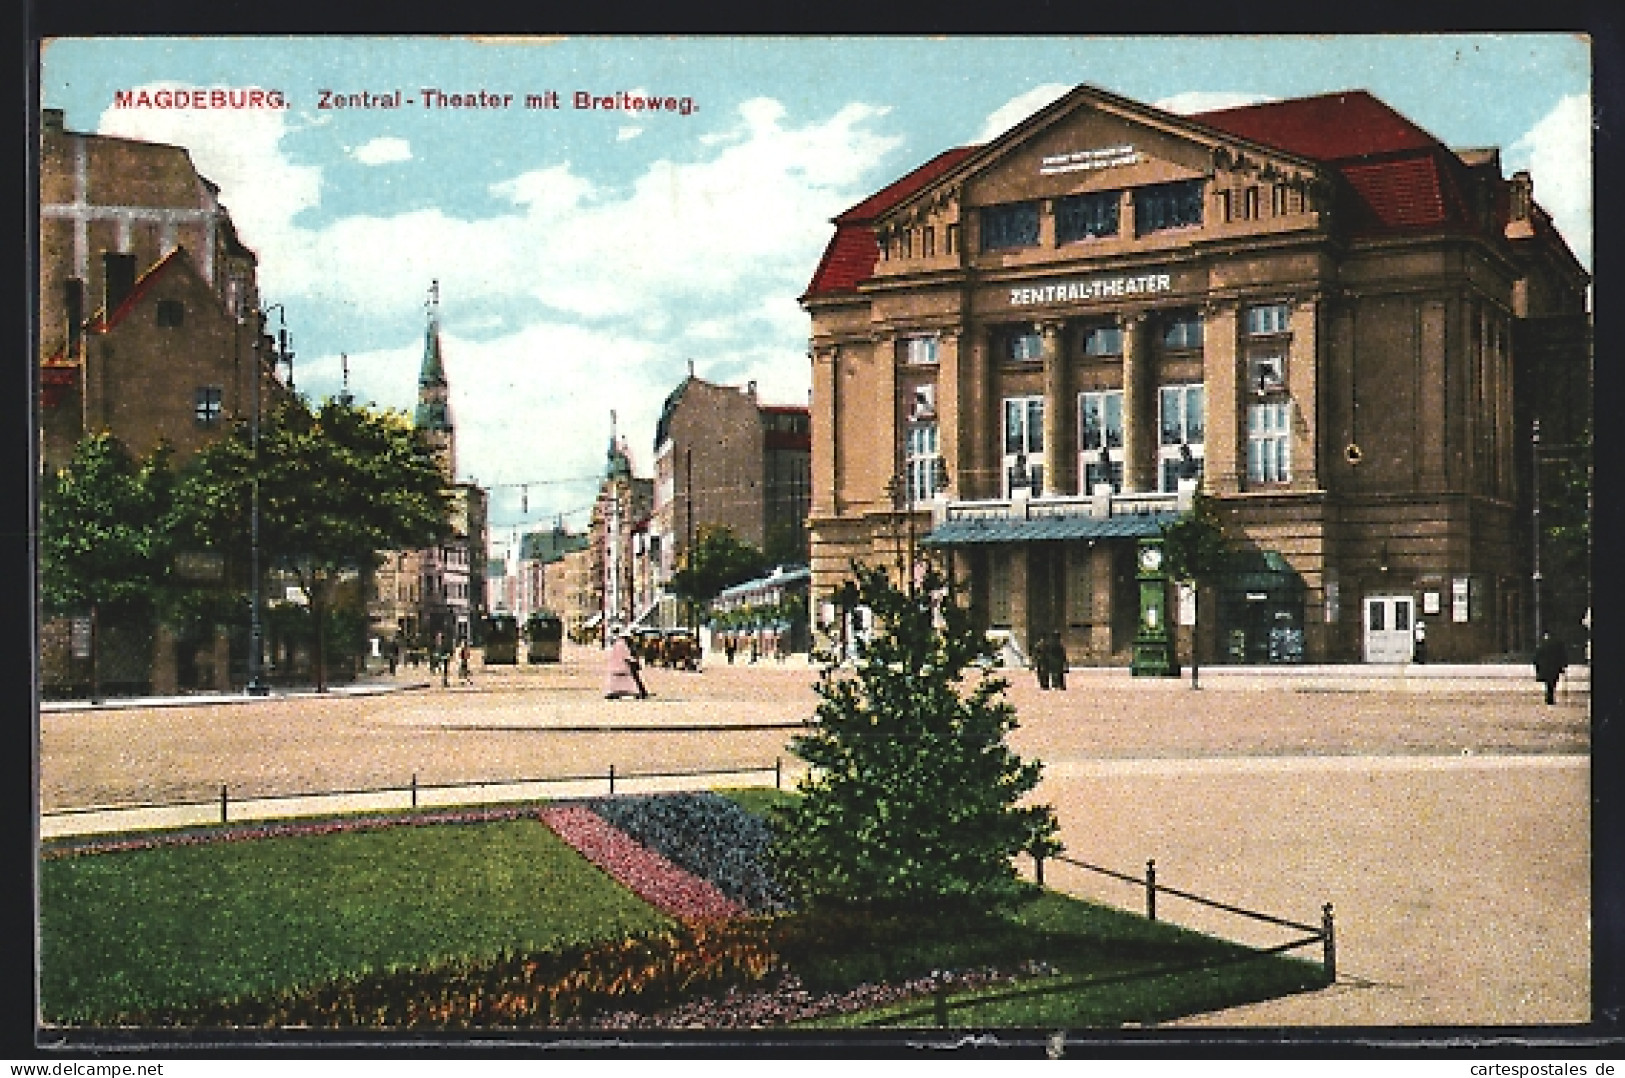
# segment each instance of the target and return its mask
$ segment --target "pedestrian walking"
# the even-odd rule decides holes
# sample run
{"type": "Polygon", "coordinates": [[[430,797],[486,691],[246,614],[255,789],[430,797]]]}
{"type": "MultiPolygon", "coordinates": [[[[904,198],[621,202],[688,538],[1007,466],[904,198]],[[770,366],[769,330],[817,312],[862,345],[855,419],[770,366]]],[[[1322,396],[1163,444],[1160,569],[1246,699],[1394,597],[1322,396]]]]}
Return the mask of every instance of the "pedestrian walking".
{"type": "Polygon", "coordinates": [[[1064,691],[1066,687],[1066,674],[1068,663],[1068,658],[1060,632],[1053,631],[1050,638],[1049,659],[1050,679],[1051,687],[1057,690],[1064,691]]]}
{"type": "Polygon", "coordinates": [[[623,631],[618,631],[609,650],[606,669],[605,698],[613,700],[628,696],[644,699],[649,695],[640,677],[640,662],[631,647],[628,635],[623,631]]]}
{"type": "Polygon", "coordinates": [[[1543,634],[1534,654],[1534,665],[1537,678],[1545,687],[1545,703],[1551,705],[1555,703],[1555,693],[1556,687],[1568,664],[1566,649],[1563,643],[1547,632],[1543,634]]]}
{"type": "Polygon", "coordinates": [[[398,640],[391,640],[388,648],[387,655],[388,670],[391,676],[396,674],[399,661],[399,644],[398,640]]]}
{"type": "Polygon", "coordinates": [[[725,654],[729,665],[733,665],[735,661],[735,657],[737,649],[737,641],[734,633],[726,633],[723,638],[725,654]]]}
{"type": "Polygon", "coordinates": [[[470,662],[470,649],[466,640],[460,644],[459,653],[459,677],[462,684],[471,685],[472,681],[470,662]]]}
{"type": "Polygon", "coordinates": [[[1413,661],[1418,664],[1424,664],[1427,660],[1426,625],[1421,619],[1417,619],[1414,625],[1413,634],[1414,645],[1413,650],[1413,661]]]}
{"type": "Polygon", "coordinates": [[[1033,645],[1032,663],[1040,690],[1048,690],[1051,686],[1051,665],[1049,645],[1047,636],[1040,636],[1033,645]]]}

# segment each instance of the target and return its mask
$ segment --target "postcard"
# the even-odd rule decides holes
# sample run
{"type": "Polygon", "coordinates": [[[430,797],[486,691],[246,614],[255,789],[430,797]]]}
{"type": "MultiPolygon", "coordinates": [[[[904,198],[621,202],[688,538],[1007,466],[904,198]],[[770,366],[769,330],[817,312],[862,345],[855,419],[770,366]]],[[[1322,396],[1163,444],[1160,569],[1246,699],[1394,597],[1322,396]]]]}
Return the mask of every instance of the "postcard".
{"type": "Polygon", "coordinates": [[[1445,1028],[1559,1038],[1594,1022],[1591,820],[1592,52],[1583,34],[1471,33],[1308,37],[61,37],[41,43],[38,133],[38,1045],[296,1046],[347,1035],[547,1048],[684,1033],[708,1044],[1002,1044],[1038,1058],[1149,1041],[1351,1045],[1445,1028]]]}

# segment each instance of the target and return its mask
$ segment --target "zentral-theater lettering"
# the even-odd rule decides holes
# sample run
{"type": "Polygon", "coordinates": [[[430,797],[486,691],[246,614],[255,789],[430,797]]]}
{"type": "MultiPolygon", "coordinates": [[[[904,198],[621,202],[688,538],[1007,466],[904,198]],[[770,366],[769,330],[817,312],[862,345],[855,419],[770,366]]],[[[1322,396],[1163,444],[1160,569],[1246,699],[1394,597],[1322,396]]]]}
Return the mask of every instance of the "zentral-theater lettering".
{"type": "Polygon", "coordinates": [[[1010,302],[1013,306],[1119,297],[1149,293],[1167,292],[1172,289],[1171,274],[1145,274],[1144,275],[1061,282],[1036,286],[1014,287],[1010,289],[1010,302]]]}

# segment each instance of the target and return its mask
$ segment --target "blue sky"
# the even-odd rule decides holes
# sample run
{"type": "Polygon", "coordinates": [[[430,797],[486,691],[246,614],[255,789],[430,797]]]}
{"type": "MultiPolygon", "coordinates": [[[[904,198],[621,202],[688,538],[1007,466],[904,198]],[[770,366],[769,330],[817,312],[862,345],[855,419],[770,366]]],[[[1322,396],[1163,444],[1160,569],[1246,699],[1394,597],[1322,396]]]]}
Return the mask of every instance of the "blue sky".
{"type": "Polygon", "coordinates": [[[202,173],[217,184],[245,242],[259,254],[263,301],[284,304],[299,389],[317,397],[338,391],[343,353],[360,400],[409,409],[415,398],[427,289],[437,279],[462,476],[492,487],[493,536],[563,520],[581,528],[603,467],[613,408],[639,474],[649,474],[658,406],[689,368],[718,383],[757,381],[769,402],[806,403],[808,319],[796,304],[832,231],[828,219],[945,148],[987,140],[1080,82],[1180,112],[1353,88],[1367,89],[1452,147],[1501,147],[1506,171],[1529,168],[1540,200],[1588,268],[1592,255],[1591,52],[1584,38],[1559,34],[1295,37],[743,38],[63,38],[43,46],[42,104],[65,109],[68,128],[185,145],[202,173]],[[114,109],[114,92],[145,87],[262,88],[286,94],[283,110],[114,109]],[[691,99],[689,114],[574,109],[576,91],[603,97],[623,91],[691,99]],[[516,95],[507,109],[424,108],[424,89],[516,95]],[[320,94],[399,91],[416,102],[397,109],[319,109],[320,94]],[[525,109],[525,95],[558,91],[560,109],[525,109]]]}

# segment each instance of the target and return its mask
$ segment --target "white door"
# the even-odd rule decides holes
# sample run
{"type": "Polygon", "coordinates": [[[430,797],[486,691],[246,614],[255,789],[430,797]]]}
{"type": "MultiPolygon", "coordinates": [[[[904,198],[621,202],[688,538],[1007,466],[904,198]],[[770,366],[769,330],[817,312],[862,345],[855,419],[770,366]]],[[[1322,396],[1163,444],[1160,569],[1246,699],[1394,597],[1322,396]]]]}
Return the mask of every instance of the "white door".
{"type": "Polygon", "coordinates": [[[1412,661],[1414,600],[1409,596],[1368,596],[1365,600],[1365,620],[1364,647],[1365,661],[1369,663],[1407,663],[1412,661]]]}

